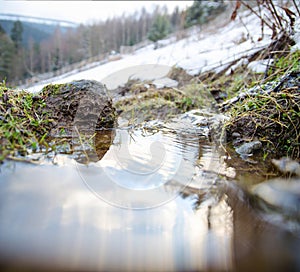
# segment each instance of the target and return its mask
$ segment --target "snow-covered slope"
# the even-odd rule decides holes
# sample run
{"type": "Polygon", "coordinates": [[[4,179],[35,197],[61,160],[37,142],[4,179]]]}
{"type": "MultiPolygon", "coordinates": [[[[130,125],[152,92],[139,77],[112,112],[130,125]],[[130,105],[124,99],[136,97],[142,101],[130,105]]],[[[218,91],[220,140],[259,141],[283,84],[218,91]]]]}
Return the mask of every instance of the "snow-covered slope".
{"type": "MultiPolygon", "coordinates": [[[[193,74],[213,69],[220,69],[225,64],[242,56],[246,53],[252,53],[264,46],[270,43],[271,32],[268,33],[266,28],[264,39],[261,41],[257,41],[260,36],[260,20],[254,15],[246,12],[240,16],[243,18],[243,24],[238,21],[230,22],[226,25],[213,33],[199,30],[195,31],[188,37],[155,50],[153,44],[140,49],[129,55],[123,55],[120,60],[112,61],[84,71],[76,73],[76,71],[70,75],[66,76],[61,76],[50,80],[51,83],[62,83],[82,79],[92,79],[100,81],[115,73],[119,72],[118,75],[122,75],[122,70],[131,67],[136,67],[142,65],[153,64],[158,66],[162,65],[170,67],[175,65],[184,68],[188,73],[193,74]]],[[[30,91],[39,91],[43,86],[50,81],[39,83],[29,88],[30,91]]],[[[118,84],[125,83],[129,76],[133,76],[134,72],[124,76],[118,84]]],[[[151,77],[155,78],[164,77],[167,71],[162,71],[162,73],[151,77]]]]}

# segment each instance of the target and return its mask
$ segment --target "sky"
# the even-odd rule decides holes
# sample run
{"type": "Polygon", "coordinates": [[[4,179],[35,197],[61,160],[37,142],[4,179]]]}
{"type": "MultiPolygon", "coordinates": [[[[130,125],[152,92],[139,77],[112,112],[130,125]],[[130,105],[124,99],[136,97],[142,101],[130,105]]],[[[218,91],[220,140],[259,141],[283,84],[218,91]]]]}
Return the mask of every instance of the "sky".
{"type": "Polygon", "coordinates": [[[166,5],[169,11],[173,11],[176,6],[182,9],[192,4],[193,1],[22,1],[0,0],[0,13],[11,13],[19,15],[23,15],[36,17],[56,19],[61,20],[65,20],[78,23],[90,23],[96,21],[105,20],[109,17],[120,16],[124,13],[134,13],[134,11],[139,10],[144,6],[147,10],[151,10],[156,4],[161,6],[166,5]]]}

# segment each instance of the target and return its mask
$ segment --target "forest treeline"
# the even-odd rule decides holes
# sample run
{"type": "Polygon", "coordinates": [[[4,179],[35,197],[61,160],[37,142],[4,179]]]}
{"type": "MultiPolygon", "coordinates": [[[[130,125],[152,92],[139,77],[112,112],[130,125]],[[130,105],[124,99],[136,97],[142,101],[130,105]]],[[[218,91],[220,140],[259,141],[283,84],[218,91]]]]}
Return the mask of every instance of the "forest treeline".
{"type": "Polygon", "coordinates": [[[148,39],[154,42],[164,38],[169,34],[189,27],[198,24],[203,24],[212,18],[218,13],[222,12],[226,7],[225,2],[216,0],[204,1],[198,0],[185,10],[179,10],[178,6],[172,13],[168,13],[167,8],[157,6],[153,12],[149,12],[144,8],[130,15],[110,18],[105,21],[94,22],[87,25],[82,24],[75,28],[70,28],[66,31],[62,31],[58,25],[52,35],[47,39],[37,42],[31,37],[27,37],[28,41],[24,44],[22,40],[23,26],[21,21],[15,21],[12,29],[9,34],[0,26],[0,82],[5,81],[9,84],[17,85],[25,79],[40,74],[55,71],[63,67],[86,59],[113,51],[119,52],[121,46],[131,46],[148,39]]]}

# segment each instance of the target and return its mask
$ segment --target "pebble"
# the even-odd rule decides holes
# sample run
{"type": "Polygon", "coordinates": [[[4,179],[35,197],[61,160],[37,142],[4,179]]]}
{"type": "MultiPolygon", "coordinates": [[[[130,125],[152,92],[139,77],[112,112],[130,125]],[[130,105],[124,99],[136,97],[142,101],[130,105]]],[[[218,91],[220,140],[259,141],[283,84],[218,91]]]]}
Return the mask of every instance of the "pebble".
{"type": "Polygon", "coordinates": [[[235,149],[238,154],[242,155],[246,155],[251,156],[254,150],[257,150],[261,148],[262,147],[262,143],[259,141],[252,141],[254,142],[250,142],[242,144],[241,146],[235,149]]]}
{"type": "Polygon", "coordinates": [[[241,136],[241,134],[236,132],[234,132],[233,134],[232,132],[232,137],[235,138],[240,138],[241,136]]]}

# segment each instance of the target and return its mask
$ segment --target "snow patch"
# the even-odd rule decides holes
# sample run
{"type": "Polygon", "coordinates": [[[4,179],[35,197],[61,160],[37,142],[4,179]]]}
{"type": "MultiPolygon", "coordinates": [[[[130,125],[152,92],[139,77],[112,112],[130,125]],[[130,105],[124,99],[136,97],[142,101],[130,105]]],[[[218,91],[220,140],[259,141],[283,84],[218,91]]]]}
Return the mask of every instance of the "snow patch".
{"type": "Polygon", "coordinates": [[[252,61],[252,62],[248,64],[248,68],[252,70],[253,72],[258,73],[265,73],[268,66],[272,64],[274,60],[272,59],[268,59],[264,60],[252,61]]]}
{"type": "MultiPolygon", "coordinates": [[[[88,79],[92,79],[100,81],[109,78],[110,84],[114,86],[125,84],[129,78],[133,78],[131,74],[125,75],[123,70],[132,67],[147,65],[149,64],[166,66],[170,68],[174,66],[182,68],[192,75],[211,70],[218,72],[226,68],[233,61],[238,61],[236,67],[243,64],[246,65],[245,60],[240,60],[245,54],[249,55],[254,53],[270,44],[271,40],[271,32],[265,28],[265,35],[263,40],[259,41],[261,34],[259,19],[254,15],[248,12],[241,16],[244,23],[237,21],[231,22],[213,34],[204,35],[199,27],[193,27],[189,32],[190,36],[178,41],[173,37],[160,42],[163,46],[155,50],[154,43],[139,49],[130,55],[123,55],[121,59],[99,65],[93,68],[83,71],[60,76],[51,80],[52,83],[65,83],[73,80],[88,79]],[[247,30],[242,24],[247,24],[247,30]]],[[[265,71],[266,65],[264,62],[260,63],[256,62],[247,66],[258,72],[265,71]]],[[[39,82],[29,88],[29,91],[35,92],[41,90],[43,86],[50,82],[39,82]]],[[[167,76],[163,73],[154,73],[155,68],[150,71],[152,80],[155,80],[167,76]]]]}
{"type": "Polygon", "coordinates": [[[154,80],[152,83],[156,86],[155,87],[159,89],[159,88],[170,87],[168,88],[176,87],[178,86],[178,82],[167,77],[165,77],[163,78],[154,80]]]}

